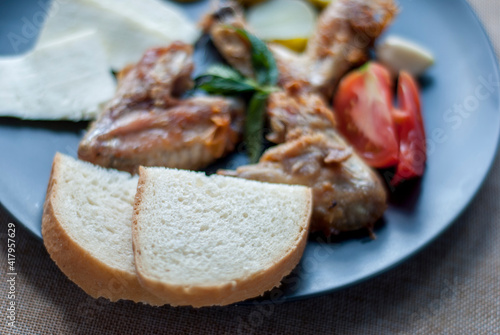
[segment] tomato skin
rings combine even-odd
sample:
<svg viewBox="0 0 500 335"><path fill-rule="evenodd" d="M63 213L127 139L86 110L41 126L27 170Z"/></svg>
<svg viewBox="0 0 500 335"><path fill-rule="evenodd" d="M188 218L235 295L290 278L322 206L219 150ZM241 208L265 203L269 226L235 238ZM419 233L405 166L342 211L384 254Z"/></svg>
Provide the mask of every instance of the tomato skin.
<svg viewBox="0 0 500 335"><path fill-rule="evenodd" d="M361 68L350 73L341 81L333 103L339 131L344 135L363 159L371 166L375 168L383 168L393 166L398 163L399 145L392 114L392 102L393 98L391 77L389 71L384 67L374 62L370 62Z"/></svg>
<svg viewBox="0 0 500 335"><path fill-rule="evenodd" d="M391 185L395 186L404 180L422 176L425 170L426 152L425 131L421 111L421 104L418 86L415 80L409 73L402 71L399 76L398 89L398 94L399 108L393 111L393 118L396 124L397 133L400 140L400 154L395 176L391 181Z"/></svg>

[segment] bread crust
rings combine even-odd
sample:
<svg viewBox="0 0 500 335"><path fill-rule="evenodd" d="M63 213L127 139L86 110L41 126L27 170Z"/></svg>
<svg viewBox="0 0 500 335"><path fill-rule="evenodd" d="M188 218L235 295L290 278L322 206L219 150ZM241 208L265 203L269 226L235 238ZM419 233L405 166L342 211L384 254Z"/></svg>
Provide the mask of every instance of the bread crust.
<svg viewBox="0 0 500 335"><path fill-rule="evenodd" d="M176 285L163 282L154 278L148 277L143 268L140 255L140 247L138 239L138 215L141 205L145 182L148 177L145 168L139 167L139 181L135 199L132 223L132 237L136 269L140 283L153 294L159 297L174 306L190 305L194 307L199 307L217 305L227 305L259 296L280 285L282 279L292 271L300 261L307 242L308 233L312 212L312 190L307 188L308 198L307 211L301 219L303 229L298 236L295 244L275 263L271 267L250 276L219 285L203 286Z"/></svg>
<svg viewBox="0 0 500 335"><path fill-rule="evenodd" d="M61 154L57 153L54 159L45 200L42 221L42 233L44 244L50 256L65 275L93 298L103 297L113 301L123 299L146 303L152 305L162 305L166 303L142 287L139 282L136 274L112 267L94 256L74 240L64 228L59 218L57 204L58 182L60 175Z"/></svg>

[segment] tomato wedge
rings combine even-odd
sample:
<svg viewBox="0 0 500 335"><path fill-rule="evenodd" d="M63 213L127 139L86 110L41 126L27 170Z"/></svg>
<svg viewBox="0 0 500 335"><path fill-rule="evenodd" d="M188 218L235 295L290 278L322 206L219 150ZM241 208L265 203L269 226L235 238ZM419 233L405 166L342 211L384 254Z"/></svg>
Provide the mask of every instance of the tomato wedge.
<svg viewBox="0 0 500 335"><path fill-rule="evenodd" d="M398 94L399 108L393 110L393 117L396 124L396 128L400 142L400 149L399 162L396 169L396 173L391 181L391 185L395 186L406 179L422 176L424 172L426 159L426 152L425 131L421 111L421 105L418 86L415 80L409 73L402 71L399 76L398 87Z"/></svg>
<svg viewBox="0 0 500 335"><path fill-rule="evenodd" d="M374 62L369 62L361 68L350 73L340 82L338 90L334 98L334 108L339 130L349 141L364 160L371 166L377 168L384 168L398 164L399 145L392 114L392 102L393 98L391 77L389 71L384 67Z"/></svg>

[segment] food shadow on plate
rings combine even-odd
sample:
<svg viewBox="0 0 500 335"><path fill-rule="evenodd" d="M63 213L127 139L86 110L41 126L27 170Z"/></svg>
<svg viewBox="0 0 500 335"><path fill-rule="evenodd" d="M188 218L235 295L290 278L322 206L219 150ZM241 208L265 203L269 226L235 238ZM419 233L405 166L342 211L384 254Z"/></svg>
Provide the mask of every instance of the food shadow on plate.
<svg viewBox="0 0 500 335"><path fill-rule="evenodd" d="M321 232L311 232L308 237L309 241L314 241L319 243L336 244L341 244L346 241L351 240L357 240L362 243L368 243L372 242L376 240L377 232L384 228L386 223L384 217L383 217L377 221L371 229L367 228L364 228L352 231L337 232L328 236Z"/></svg>
<svg viewBox="0 0 500 335"><path fill-rule="evenodd" d="M416 178L407 180L403 180L400 184L395 187L390 185L390 181L394 175L394 171L390 169L385 170L380 170L379 173L383 180L386 186L388 197L388 202L389 206L396 207L397 209L409 212L413 211L414 208L418 201L422 191L422 178Z"/></svg>
<svg viewBox="0 0 500 335"><path fill-rule="evenodd" d="M89 122L87 121L81 121L77 122L71 121L53 121L49 120L45 121L25 120L12 117L0 117L0 128L11 128L20 129L24 128L31 129L42 129L57 132L65 132L84 135L82 134L87 129Z"/></svg>
<svg viewBox="0 0 500 335"><path fill-rule="evenodd" d="M419 77L418 80L418 84L419 84L421 89L424 90L425 90L433 86L434 82L434 78L430 75L427 73L425 73Z"/></svg>

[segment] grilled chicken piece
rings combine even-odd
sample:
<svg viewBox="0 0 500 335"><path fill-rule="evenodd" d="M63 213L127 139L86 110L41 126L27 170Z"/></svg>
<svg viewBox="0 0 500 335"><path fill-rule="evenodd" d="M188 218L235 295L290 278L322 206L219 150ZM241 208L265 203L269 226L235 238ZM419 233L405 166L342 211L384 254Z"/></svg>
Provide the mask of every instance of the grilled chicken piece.
<svg viewBox="0 0 500 335"><path fill-rule="evenodd" d="M393 0L338 0L332 2L320 15L316 29L309 41L306 51L302 54L298 54L282 46L275 44L268 44L275 58L280 72L279 84L283 86L292 81L300 80L308 84L310 90L321 93L328 101L331 97L334 89L340 79L350 68L363 62L368 59L368 51L376 39L390 23L397 12L397 8ZM227 28L227 24L247 29L240 7L235 2L228 1L221 3L219 8L204 21L205 30L211 34L214 43L221 54L229 63L245 75L252 75L251 69L250 46L237 33Z"/></svg>
<svg viewBox="0 0 500 335"><path fill-rule="evenodd" d="M106 167L110 167L135 173L140 165L151 166L162 166L186 169L200 169L233 149L239 140L243 123L244 111L243 105L235 100L218 97L195 97L181 100L180 96L193 84L190 77L193 67L191 46L177 42L168 47L150 49L136 65L127 67L119 75L119 85L115 97L85 135L79 146L78 154L81 159Z"/></svg>
<svg viewBox="0 0 500 335"><path fill-rule="evenodd" d="M378 175L368 166L360 158L337 132L334 127L335 123L332 112L325 104L321 97L315 94L306 92L296 92L290 89L286 92L278 92L271 94L268 103L268 116L272 131L267 138L273 142L282 143L267 150L256 165L242 166L235 171L219 170L219 174L275 183L298 184L313 188L314 205L311 231L322 231L327 235L341 231L355 230L366 227L371 228L387 208L387 197L385 189Z"/></svg>

